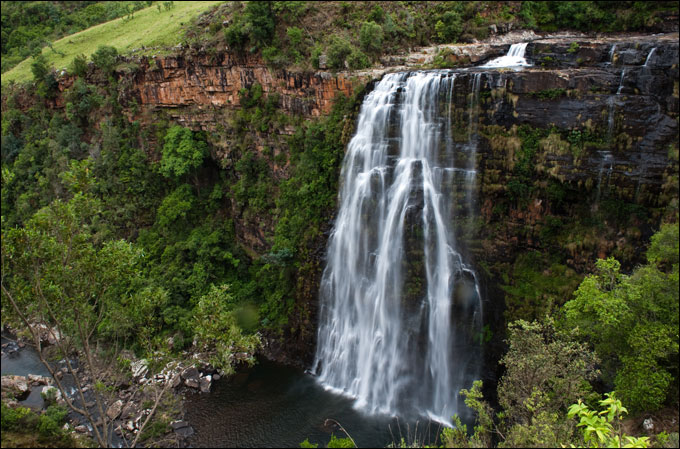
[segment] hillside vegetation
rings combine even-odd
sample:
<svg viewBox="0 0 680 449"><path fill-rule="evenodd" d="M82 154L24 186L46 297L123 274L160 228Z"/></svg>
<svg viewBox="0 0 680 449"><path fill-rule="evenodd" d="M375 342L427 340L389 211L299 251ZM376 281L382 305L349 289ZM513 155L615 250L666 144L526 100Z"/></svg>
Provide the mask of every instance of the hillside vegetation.
<svg viewBox="0 0 680 449"><path fill-rule="evenodd" d="M174 2L172 7L168 9L161 7L161 3L138 11L131 15L104 23L58 40L42 50L47 63L58 69L67 68L77 55L91 56L101 45L113 46L123 54L137 48L171 46L178 44L181 40L183 27L200 13L221 2L215 1L197 1L195 2ZM2 83L27 81L31 76L30 65L35 58L29 58L2 75Z"/></svg>

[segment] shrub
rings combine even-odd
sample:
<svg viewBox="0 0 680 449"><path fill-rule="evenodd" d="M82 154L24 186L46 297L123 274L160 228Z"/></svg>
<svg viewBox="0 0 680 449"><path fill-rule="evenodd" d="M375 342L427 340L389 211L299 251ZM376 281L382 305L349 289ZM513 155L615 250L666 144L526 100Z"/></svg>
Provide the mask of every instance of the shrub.
<svg viewBox="0 0 680 449"><path fill-rule="evenodd" d="M438 42L443 43L452 43L457 41L462 32L463 28L462 18L458 12L451 10L445 12L435 24L435 31Z"/></svg>
<svg viewBox="0 0 680 449"><path fill-rule="evenodd" d="M374 22L370 21L368 22L364 22L360 30L359 40L361 49L370 54L380 54L382 50L383 34L383 30L381 26Z"/></svg>
<svg viewBox="0 0 680 449"><path fill-rule="evenodd" d="M369 59L364 53L357 49L353 49L352 53L347 57L347 63L350 69L354 70L367 68L371 66L371 63Z"/></svg>
<svg viewBox="0 0 680 449"><path fill-rule="evenodd" d="M175 125L169 129L165 137L164 145L162 149L162 158L160 164L160 172L166 177L179 177L200 166L208 151L207 144L200 134L194 132L187 128Z"/></svg>
<svg viewBox="0 0 680 449"><path fill-rule="evenodd" d="M70 66L70 72L75 75L82 78L86 76L87 70L87 58L82 54L75 56Z"/></svg>
<svg viewBox="0 0 680 449"><path fill-rule="evenodd" d="M92 54L92 60L96 66L100 68L103 72L107 74L111 74L115 67L118 53L115 47L102 45Z"/></svg>
<svg viewBox="0 0 680 449"><path fill-rule="evenodd" d="M328 66L332 69L343 69L345 60L352 52L353 48L349 41L338 36L332 36L327 50Z"/></svg>

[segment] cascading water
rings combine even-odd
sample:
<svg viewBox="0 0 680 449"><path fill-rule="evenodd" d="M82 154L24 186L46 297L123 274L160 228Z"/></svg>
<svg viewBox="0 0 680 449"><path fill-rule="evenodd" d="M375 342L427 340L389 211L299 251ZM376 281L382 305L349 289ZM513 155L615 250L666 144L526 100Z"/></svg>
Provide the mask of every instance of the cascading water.
<svg viewBox="0 0 680 449"><path fill-rule="evenodd" d="M530 65L524 57L528 43L519 43L517 44L512 44L507 55L495 59L479 67L482 68L500 68L523 67L529 67Z"/></svg>
<svg viewBox="0 0 680 449"><path fill-rule="evenodd" d="M610 140L613 136L614 124L615 100L619 95L620 95L624 86L625 73L625 69L623 69L621 74L620 83L615 96L610 96L607 101L608 101L608 134Z"/></svg>
<svg viewBox="0 0 680 449"><path fill-rule="evenodd" d="M469 387L478 372L480 363L481 299L476 275L464 259L461 245L456 240L456 227L464 210L469 214L474 208L475 157L476 137L470 136L467 143L455 145L451 130L451 108L456 86L456 75L449 71L387 74L365 99L359 116L357 130L349 145L343 165L339 213L328 245L327 264L321 281L320 304L320 323L314 371L325 388L356 398L355 406L368 412L395 415L425 415L439 422L449 423L453 413L464 414L465 410L459 407L458 390ZM471 77L472 88L469 133L475 133L481 73Z"/></svg>

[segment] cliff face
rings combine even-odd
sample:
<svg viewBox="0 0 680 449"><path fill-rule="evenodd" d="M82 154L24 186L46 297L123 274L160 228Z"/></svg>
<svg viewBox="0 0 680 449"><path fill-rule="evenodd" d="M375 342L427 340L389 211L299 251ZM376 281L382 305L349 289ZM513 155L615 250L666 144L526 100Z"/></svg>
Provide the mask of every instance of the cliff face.
<svg viewBox="0 0 680 449"><path fill-rule="evenodd" d="M151 59L152 63L145 59L139 61L139 70L135 72L128 87L128 96L136 100L142 110L166 109L173 119L208 130L214 130L216 123L216 110L235 110L241 106L240 91L256 84L262 85L264 95L278 94L279 98L279 108L287 113L307 118L328 114L337 95L351 96L359 84L344 74L333 76L328 73L296 73L283 70L271 70L258 58L251 55L241 56L226 52L220 52L210 55L203 52L197 54ZM193 113L185 114L189 109Z"/></svg>
<svg viewBox="0 0 680 449"><path fill-rule="evenodd" d="M457 70L450 117L459 143L469 140L473 131L477 138L477 215L470 227L461 227L471 253L485 279L487 324L502 321L504 310L508 318L525 317L507 292L519 282L514 275L523 254L534 253L568 270L568 276L540 263L533 269L543 277L578 279L579 273L588 272L597 257L616 256L629 266L640 260L647 240L662 218L677 215L678 181L678 35L593 39L580 37L534 40L528 45L526 57L534 66L524 70ZM128 60L135 70L118 72L121 88L120 100L131 118L150 121L160 109L172 120L188 127L210 131L214 139L228 142L213 154L223 168L232 166L233 153L240 143L237 130L224 124L242 106L239 92L259 83L265 96L278 95L278 109L285 114L308 120L328 114L338 95L352 96L387 71L412 70L434 61L437 49L422 49L416 56L383 60L389 67L354 73L299 73L270 69L254 55L239 56L226 52L203 52L163 58ZM300 282L297 304L312 317L293 324L297 330L286 333L285 341L269 342L269 354L288 361L305 361L314 347L316 298L326 241L322 239L312 251L316 273L308 282ZM245 218L236 207L232 211L238 240L255 255L267 253L266 235L271 233L273 217ZM480 63L507 52L509 43L494 45L471 45L440 52L445 63L456 69L462 64ZM260 153L267 146L276 155L288 151L287 143L277 135L294 133L291 127L286 126L250 134L248 145ZM285 166L272 166L276 182L290 176ZM60 90L68 89L73 79L61 79ZM501 334L493 340L500 346Z"/></svg>

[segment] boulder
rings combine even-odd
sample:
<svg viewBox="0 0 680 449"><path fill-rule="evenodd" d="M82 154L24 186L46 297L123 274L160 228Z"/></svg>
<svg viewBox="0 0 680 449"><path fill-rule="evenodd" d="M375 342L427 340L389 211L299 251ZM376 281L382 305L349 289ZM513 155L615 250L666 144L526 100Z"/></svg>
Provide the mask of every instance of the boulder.
<svg viewBox="0 0 680 449"><path fill-rule="evenodd" d="M134 415L135 413L135 404L131 402L128 402L123 408L121 414L121 418L124 419L128 419Z"/></svg>
<svg viewBox="0 0 680 449"><path fill-rule="evenodd" d="M131 363L130 367L131 367L132 374L134 378L145 377L148 371L148 361L145 359L141 359Z"/></svg>
<svg viewBox="0 0 680 449"><path fill-rule="evenodd" d="M123 403L121 400L117 400L110 406L106 412L107 417L112 420L118 417L121 413L123 407Z"/></svg>
<svg viewBox="0 0 680 449"><path fill-rule="evenodd" d="M39 385L48 385L51 383L51 379L47 377L42 376L33 374L28 374L28 380L33 383L37 383Z"/></svg>
<svg viewBox="0 0 680 449"><path fill-rule="evenodd" d="M643 421L643 427L646 432L652 432L654 429L654 423L652 419L653 418L648 418Z"/></svg>
<svg viewBox="0 0 680 449"><path fill-rule="evenodd" d="M87 433L89 430L87 426L85 425L79 425L74 428L76 432L83 433Z"/></svg>
<svg viewBox="0 0 680 449"><path fill-rule="evenodd" d="M191 388L198 389L199 387L199 381L196 379L190 378L192 379L187 379L185 380L185 384L186 386Z"/></svg>
<svg viewBox="0 0 680 449"><path fill-rule="evenodd" d="M48 395L54 394L54 399L58 402L62 400L62 396L61 391L59 391L56 387L52 386L45 386L43 387L42 388L41 395L47 397L48 397ZM50 392L54 391L54 393Z"/></svg>
<svg viewBox="0 0 680 449"><path fill-rule="evenodd" d="M212 375L208 375L203 377L200 380L200 388L201 392L206 393L210 392L210 390L212 382Z"/></svg>
<svg viewBox="0 0 680 449"><path fill-rule="evenodd" d="M188 367L190 368L185 369L181 374L182 379L187 380L194 380L198 381L200 374L197 368L193 367Z"/></svg>
<svg viewBox="0 0 680 449"><path fill-rule="evenodd" d="M28 396L30 392L30 386L28 381L25 377L21 376L9 375L11 376L2 376L1 386L2 390L3 396L8 393L14 396L16 399L21 400Z"/></svg>
<svg viewBox="0 0 680 449"><path fill-rule="evenodd" d="M171 383L171 387L174 388L176 388L180 386L181 384L181 376L178 374L176 374L172 379Z"/></svg>

